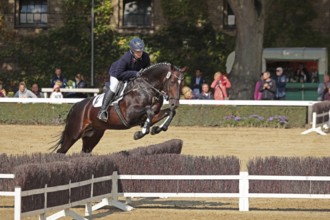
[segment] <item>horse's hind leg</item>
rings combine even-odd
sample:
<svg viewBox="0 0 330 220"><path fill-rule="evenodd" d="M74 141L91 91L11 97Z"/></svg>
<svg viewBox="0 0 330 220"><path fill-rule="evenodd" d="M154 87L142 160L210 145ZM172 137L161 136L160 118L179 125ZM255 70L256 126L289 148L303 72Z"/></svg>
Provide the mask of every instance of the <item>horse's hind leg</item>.
<svg viewBox="0 0 330 220"><path fill-rule="evenodd" d="M68 132L67 126L62 135L62 142L59 149L55 152L59 153L63 153L65 154L71 147L81 136L82 131Z"/></svg>
<svg viewBox="0 0 330 220"><path fill-rule="evenodd" d="M105 130L101 130L93 129L92 128L82 134L84 135L82 137L83 144L82 151L85 153L90 153L96 145L97 145L104 134Z"/></svg>

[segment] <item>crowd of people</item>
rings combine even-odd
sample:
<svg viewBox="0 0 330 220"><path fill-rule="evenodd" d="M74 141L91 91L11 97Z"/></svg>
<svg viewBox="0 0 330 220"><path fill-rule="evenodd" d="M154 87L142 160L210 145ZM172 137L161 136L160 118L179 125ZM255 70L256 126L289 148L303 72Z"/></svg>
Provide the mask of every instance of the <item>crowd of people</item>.
<svg viewBox="0 0 330 220"><path fill-rule="evenodd" d="M228 91L232 86L227 74L219 71L214 74L213 80L209 85L204 78L202 70L198 68L195 70L195 74L192 78L190 85L185 85L182 90L182 99L198 99L221 100L229 99L230 95ZM260 79L256 81L253 99L256 100L286 100L286 87L287 83L293 80L285 72L284 68L280 66L276 68L274 75L269 71L265 71L260 74ZM300 65L295 74L297 81L294 82L318 82L318 74L316 70L308 74L303 65ZM326 73L324 76L323 82L319 84L317 92L318 94L318 100L330 100L330 77Z"/></svg>
<svg viewBox="0 0 330 220"><path fill-rule="evenodd" d="M129 43L130 49L122 56L112 64L109 70L109 85L105 91L103 102L98 117L101 121L107 121L107 109L109 105L114 98L119 82L125 80L139 76L141 70L151 65L149 54L145 50L144 42L139 38L133 38ZM302 83L309 82L318 82L318 73L314 70L309 73L306 69L303 64L300 64L298 69L292 74L289 73L285 74L283 67L276 67L276 74L272 75L270 71L265 71L260 74L260 79L256 81L254 92L254 100L285 100L286 96L286 84L289 82L298 82ZM197 68L194 75L191 80L190 84L184 86L181 91L184 99L224 100L230 99L230 92L228 92L232 85L226 73L221 71L214 72L213 80L209 85L203 75L203 71L199 68ZM54 72L54 76L51 80L50 86L54 90L49 98L86 98L87 94L73 92L63 95L60 88L66 88L69 86L73 88L86 88L87 85L82 74L79 73L75 75L75 80L70 84L66 77L62 75L62 69L57 67ZM32 85L31 90L27 89L25 82L20 82L17 91L14 96L20 98L38 98L43 97L36 82ZM319 84L318 91L318 100L330 100L330 79L327 73L324 77L324 82ZM2 81L0 81L0 97L6 97L7 94Z"/></svg>
<svg viewBox="0 0 330 220"><path fill-rule="evenodd" d="M195 75L192 77L190 85L185 85L182 89L183 98L186 99L193 99L216 100L222 100L229 99L229 95L228 94L227 89L231 88L231 83L227 76L228 75L224 73L219 71L215 73L214 74L213 80L211 84L209 85L204 78L202 70L198 68L198 69L195 70ZM214 91L213 94L210 88Z"/></svg>
<svg viewBox="0 0 330 220"><path fill-rule="evenodd" d="M229 94L228 89L232 88L232 85L226 73L218 71L214 73L213 80L210 84L207 83L203 75L202 69L195 69L195 75L192 77L190 85L185 85L182 89L182 99L223 100L229 99ZM262 72L260 75L260 79L255 83L254 100L285 100L286 96L286 84L290 82L282 67L277 67L274 76L268 71ZM62 88L87 88L87 84L84 79L83 75L79 73L75 75L74 81L68 80L62 74L61 68L55 68L54 75L51 80L50 85L53 91L49 98L86 98L88 94L71 92L71 93L62 94L61 89ZM30 90L28 89L26 83L23 81L19 83L17 91L14 93L14 97L21 98L40 98L44 97L43 93L41 92L37 83L33 83ZM330 77L326 74L323 79L323 82L319 84L317 91L319 101L326 100L330 100ZM4 83L0 79L0 97L7 97L8 93L4 87Z"/></svg>
<svg viewBox="0 0 330 220"><path fill-rule="evenodd" d="M84 93L72 93L62 94L61 88L68 88L69 81L63 76L61 68L57 67L54 72L54 75L50 82L50 86L53 90L49 98L64 98L62 97L71 98L84 98L88 95ZM19 98L43 98L44 96L39 87L38 83L34 83L31 85L31 89L28 89L26 84L23 80L18 83L18 87L17 90L12 97ZM71 84L70 88L87 88L87 83L86 83L82 74L79 73L75 75L75 80ZM9 95L4 87L5 87L3 81L0 80L0 97L8 97Z"/></svg>

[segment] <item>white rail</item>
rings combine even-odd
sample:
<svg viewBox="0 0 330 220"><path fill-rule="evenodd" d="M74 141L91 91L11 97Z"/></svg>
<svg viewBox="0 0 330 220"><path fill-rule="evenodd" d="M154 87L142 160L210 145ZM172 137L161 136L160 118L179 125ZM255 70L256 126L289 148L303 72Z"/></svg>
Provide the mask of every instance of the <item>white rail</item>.
<svg viewBox="0 0 330 220"><path fill-rule="evenodd" d="M62 88L59 90L63 93L64 91L64 93L68 92L73 93L93 93L95 97L100 91L100 89L96 88ZM53 88L43 88L40 90L44 93L44 97L47 98L47 93L49 93L53 92Z"/></svg>
<svg viewBox="0 0 330 220"><path fill-rule="evenodd" d="M22 191L20 187L16 187L14 192L0 192L0 196L15 196L14 220L18 220L22 217L26 217L35 215L39 215L39 219L57 219L65 216L69 216L78 219L86 219L86 218L69 209L79 205L85 205L85 216L91 216L92 212L105 206L111 205L125 211L129 211L134 208L117 200L121 196L128 200L132 197L139 197L176 198L180 197L187 198L203 197L222 198L239 198L239 211L249 211L249 198L286 198L309 199L330 199L330 194L303 194L281 193L249 193L249 181L253 180L300 181L326 181L330 182L330 176L276 176L250 175L246 172L242 172L238 175L118 175L116 171L110 176L93 178L83 181L55 187L47 187L40 189ZM186 180L235 180L239 181L239 192L231 193L200 193L196 192L188 193L184 193L176 192L172 193L150 192L146 193L142 192L118 192L118 184L119 180L175 180L179 181ZM87 185L91 185L90 197L76 202L70 202L70 198L67 204L61 205L54 207L47 207L47 194L51 192L66 190L70 191L73 188ZM44 208L22 213L21 210L21 202L23 197L29 196L39 194L44 194L45 200ZM111 193L97 196L93 196L94 183L107 181L112 180L112 186ZM0 174L0 178L14 178L13 174ZM58 211L50 216L46 217L46 213L52 211ZM94 205L90 202L102 201Z"/></svg>
<svg viewBox="0 0 330 220"><path fill-rule="evenodd" d="M315 112L312 113L312 127L301 133L301 134L305 134L303 135L313 132L315 132L321 135L326 135L326 134L322 129L323 126L326 125L327 125L328 129L330 128L330 111L328 112L324 112L319 114ZM317 123L319 118L323 118L320 123ZM324 117L327 117L327 120L324 120Z"/></svg>
<svg viewBox="0 0 330 220"><path fill-rule="evenodd" d="M185 105L225 105L242 106L246 105L247 106L295 106L310 107L314 104L319 102L317 101L275 101L261 100L257 101L253 100L180 100L180 104ZM0 103L2 102L7 103L5 102L16 103L50 103L54 102L69 103L76 103L84 99L80 98L65 98L57 100L58 99L42 98L0 98ZM166 100L163 104L169 104Z"/></svg>

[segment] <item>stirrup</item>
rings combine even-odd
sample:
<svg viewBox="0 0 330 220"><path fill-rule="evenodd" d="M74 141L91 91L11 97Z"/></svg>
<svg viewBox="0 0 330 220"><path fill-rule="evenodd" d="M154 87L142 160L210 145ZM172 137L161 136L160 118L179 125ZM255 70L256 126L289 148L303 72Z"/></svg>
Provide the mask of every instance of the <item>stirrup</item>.
<svg viewBox="0 0 330 220"><path fill-rule="evenodd" d="M99 116L97 116L99 120L106 122L108 121L108 114L106 110L101 110L98 115Z"/></svg>

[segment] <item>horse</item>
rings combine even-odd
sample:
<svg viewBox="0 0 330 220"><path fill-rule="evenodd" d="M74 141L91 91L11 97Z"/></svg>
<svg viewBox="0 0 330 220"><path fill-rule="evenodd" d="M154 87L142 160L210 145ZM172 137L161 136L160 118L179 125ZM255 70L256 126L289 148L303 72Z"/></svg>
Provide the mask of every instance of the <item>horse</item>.
<svg viewBox="0 0 330 220"><path fill-rule="evenodd" d="M140 76L129 81L121 96L121 100L117 102L113 102L109 107L107 111L109 116L107 122L103 122L97 118L99 107L94 107L92 103L98 100L103 94L93 97L86 98L74 104L71 108L66 118L64 131L62 132L58 142L51 148L58 153L66 153L75 142L81 138L83 143L82 152L90 153L100 140L104 134L105 130L110 129L128 129L139 125L143 128L134 134L134 139L137 140L150 133L154 135L167 130L172 120L176 113L176 109L179 105L180 92L183 83L186 67L181 69L169 63L158 63L148 67L140 72ZM164 98L169 102L168 108L162 109ZM166 118L160 126L152 126L164 118Z"/></svg>

